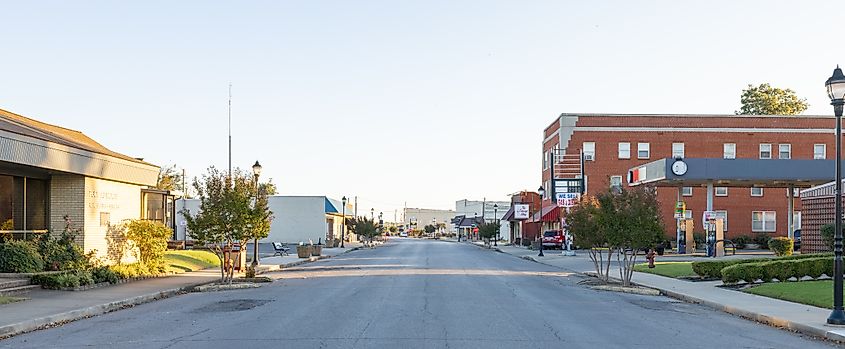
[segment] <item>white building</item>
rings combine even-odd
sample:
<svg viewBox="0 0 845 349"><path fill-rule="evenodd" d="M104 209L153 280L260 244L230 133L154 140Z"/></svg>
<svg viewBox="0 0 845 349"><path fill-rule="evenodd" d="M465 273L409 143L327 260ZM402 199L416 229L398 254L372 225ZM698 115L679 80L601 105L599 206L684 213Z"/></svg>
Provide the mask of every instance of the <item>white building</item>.
<svg viewBox="0 0 845 349"><path fill-rule="evenodd" d="M506 212L511 208L511 201L476 201L464 199L456 201L455 208L456 215L462 215L466 217L483 217L484 221L491 222L495 220L500 222L501 238L507 241L509 238L510 225L508 221L503 221L502 219Z"/></svg>
<svg viewBox="0 0 845 349"><path fill-rule="evenodd" d="M268 201L270 210L274 216L268 238L259 240L260 243L281 242L289 243L310 242L316 243L321 240L324 244L328 239L341 238L343 226L343 215L342 202L325 196L269 196ZM177 200L177 212L186 206L191 213L199 211L200 203L198 199ZM180 223L177 229L177 239L184 239L185 227L182 222L181 214L178 214ZM348 202L345 212L346 218L352 218L353 206ZM355 241L356 237L347 230L346 241Z"/></svg>
<svg viewBox="0 0 845 349"><path fill-rule="evenodd" d="M445 223L448 229L451 220L455 217L456 212L452 210L431 209L417 208L405 208L403 212L403 222L405 226L413 226L415 224L415 229L422 229L427 225L435 223Z"/></svg>

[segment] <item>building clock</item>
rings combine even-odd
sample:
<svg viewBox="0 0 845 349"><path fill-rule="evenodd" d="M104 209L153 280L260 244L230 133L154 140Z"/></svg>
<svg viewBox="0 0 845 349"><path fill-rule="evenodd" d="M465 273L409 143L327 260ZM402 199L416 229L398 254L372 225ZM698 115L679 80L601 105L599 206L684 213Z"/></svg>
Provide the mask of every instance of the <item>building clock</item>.
<svg viewBox="0 0 845 349"><path fill-rule="evenodd" d="M676 160L672 165L672 171L675 175L682 176L687 172L687 165L684 161L680 160Z"/></svg>

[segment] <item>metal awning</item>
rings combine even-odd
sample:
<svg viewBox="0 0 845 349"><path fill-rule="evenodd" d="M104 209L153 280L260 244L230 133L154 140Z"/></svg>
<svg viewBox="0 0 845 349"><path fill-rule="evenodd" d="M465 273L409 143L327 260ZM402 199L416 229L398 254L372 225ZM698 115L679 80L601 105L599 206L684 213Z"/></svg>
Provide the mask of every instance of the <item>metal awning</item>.
<svg viewBox="0 0 845 349"><path fill-rule="evenodd" d="M532 216L530 222L556 222L560 220L560 208L556 205L550 205L543 208Z"/></svg>
<svg viewBox="0 0 845 349"><path fill-rule="evenodd" d="M733 159L711 158L691 158L681 159L665 158L634 167L628 173L628 182L630 186L635 186L645 184L674 187L687 186L703 186L709 183L722 187L767 187L786 188L790 187L807 188L833 181L835 164L834 160L816 159ZM673 165L678 170L685 166L685 172L679 171L673 171ZM676 165L676 162L684 163Z"/></svg>
<svg viewBox="0 0 845 349"><path fill-rule="evenodd" d="M512 205L504 214L501 220L510 221L516 221L516 219L514 219L514 208Z"/></svg>

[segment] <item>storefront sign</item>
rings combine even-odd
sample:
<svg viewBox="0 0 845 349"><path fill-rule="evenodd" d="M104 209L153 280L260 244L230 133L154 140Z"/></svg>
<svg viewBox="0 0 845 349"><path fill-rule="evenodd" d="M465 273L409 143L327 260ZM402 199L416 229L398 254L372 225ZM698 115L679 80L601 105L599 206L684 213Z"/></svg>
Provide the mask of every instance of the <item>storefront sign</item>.
<svg viewBox="0 0 845 349"><path fill-rule="evenodd" d="M527 204L515 204L514 207L514 218L517 219L528 219L530 215L529 212L529 205Z"/></svg>
<svg viewBox="0 0 845 349"><path fill-rule="evenodd" d="M573 207L576 205L580 195L579 193L556 193L557 206L562 207L566 208Z"/></svg>

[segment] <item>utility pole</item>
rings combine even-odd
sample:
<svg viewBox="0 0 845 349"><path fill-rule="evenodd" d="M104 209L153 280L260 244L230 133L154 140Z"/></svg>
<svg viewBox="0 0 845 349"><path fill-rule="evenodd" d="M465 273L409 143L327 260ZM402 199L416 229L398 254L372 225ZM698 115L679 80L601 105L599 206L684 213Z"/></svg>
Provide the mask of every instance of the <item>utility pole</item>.
<svg viewBox="0 0 845 349"><path fill-rule="evenodd" d="M231 180L232 173L232 147L231 124L231 89L232 85L230 82L228 92L229 96L228 101L228 175Z"/></svg>
<svg viewBox="0 0 845 349"><path fill-rule="evenodd" d="M357 196L355 196L354 199L354 215L357 220L358 217L357 213L358 203Z"/></svg>

